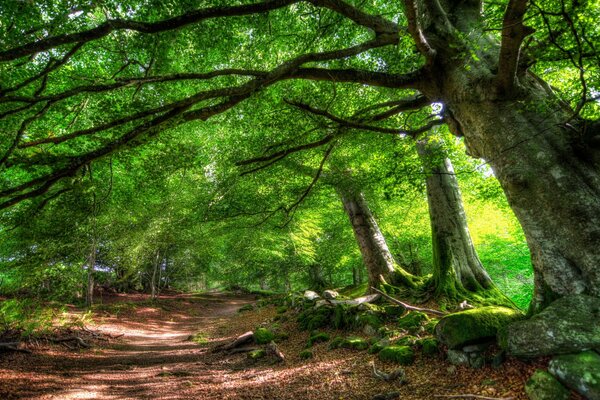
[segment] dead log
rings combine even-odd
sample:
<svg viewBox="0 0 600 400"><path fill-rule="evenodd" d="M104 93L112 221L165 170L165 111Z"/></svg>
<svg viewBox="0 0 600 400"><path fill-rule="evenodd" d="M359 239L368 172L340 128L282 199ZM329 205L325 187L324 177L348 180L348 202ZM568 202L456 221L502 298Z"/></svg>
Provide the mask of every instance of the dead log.
<svg viewBox="0 0 600 400"><path fill-rule="evenodd" d="M18 347L20 343L21 342L8 342L4 343L0 343L0 351L7 352L7 351L20 352L27 353L31 353L31 351L27 349L21 348Z"/></svg>
<svg viewBox="0 0 600 400"><path fill-rule="evenodd" d="M431 309L423 308L418 307L410 305L394 298L383 292L371 286L371 289L393 303L402 306L408 310L413 311L418 311L431 314L438 316L445 316L448 314L443 312Z"/></svg>
<svg viewBox="0 0 600 400"><path fill-rule="evenodd" d="M247 343L248 343L254 339L254 335L253 331L249 331L237 337L232 343L219 345L213 348L212 352L228 351L234 348L239 347Z"/></svg>
<svg viewBox="0 0 600 400"><path fill-rule="evenodd" d="M274 341L271 341L266 347L268 352L275 357L278 361L283 362L285 362L285 357Z"/></svg>
<svg viewBox="0 0 600 400"><path fill-rule="evenodd" d="M259 348L254 346L246 346L242 347L238 347L228 350L228 354L233 354L249 352L256 350L260 349Z"/></svg>

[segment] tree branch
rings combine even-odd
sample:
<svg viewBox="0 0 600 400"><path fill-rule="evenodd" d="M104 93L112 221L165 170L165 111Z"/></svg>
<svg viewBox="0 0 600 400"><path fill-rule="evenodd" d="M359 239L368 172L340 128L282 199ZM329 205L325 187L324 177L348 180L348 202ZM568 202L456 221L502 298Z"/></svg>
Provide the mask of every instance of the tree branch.
<svg viewBox="0 0 600 400"><path fill-rule="evenodd" d="M528 0L509 0L503 19L502 36L498 67L498 74L496 80L497 88L500 94L510 96L513 92L519 60L521 45L525 37L533 33L533 29L524 25L522 20L527 9L527 4Z"/></svg>
<svg viewBox="0 0 600 400"><path fill-rule="evenodd" d="M208 19L224 17L240 16L267 12L299 2L299 0L270 0L265 2L236 6L222 6L195 10L182 15L156 22L146 22L118 19L109 20L94 28L86 31L49 37L44 39L0 52L0 61L7 61L49 50L56 47L72 43L85 43L100 39L115 31L122 30L129 30L147 34L151 34L173 30Z"/></svg>

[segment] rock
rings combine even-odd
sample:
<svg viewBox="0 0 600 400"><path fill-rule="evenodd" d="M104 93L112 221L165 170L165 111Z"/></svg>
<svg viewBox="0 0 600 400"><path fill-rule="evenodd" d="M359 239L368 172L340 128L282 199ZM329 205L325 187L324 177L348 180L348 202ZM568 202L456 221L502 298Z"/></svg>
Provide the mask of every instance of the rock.
<svg viewBox="0 0 600 400"><path fill-rule="evenodd" d="M451 349L447 351L447 361L454 365L469 365L469 355L459 350L453 350Z"/></svg>
<svg viewBox="0 0 600 400"><path fill-rule="evenodd" d="M262 327L258 328L254 331L254 339L257 344L265 344L269 343L273 340L275 339L275 334L270 330L266 328Z"/></svg>
<svg viewBox="0 0 600 400"><path fill-rule="evenodd" d="M569 400L569 391L549 373L547 371L537 370L525 384L525 391L530 400Z"/></svg>
<svg viewBox="0 0 600 400"><path fill-rule="evenodd" d="M297 321L301 329L310 331L316 329L322 328L328 326L331 322L333 313L334 313L333 309L329 307L322 307L318 308L309 308L298 315Z"/></svg>
<svg viewBox="0 0 600 400"><path fill-rule="evenodd" d="M398 320L397 326L401 329L405 329L411 333L415 333L419 331L421 325L429 321L429 317L425 314L421 312L415 311L411 311L406 315Z"/></svg>
<svg viewBox="0 0 600 400"><path fill-rule="evenodd" d="M322 297L327 300L331 300L336 299L339 295L339 293L333 290L326 290L322 293Z"/></svg>
<svg viewBox="0 0 600 400"><path fill-rule="evenodd" d="M507 328L500 343L506 349L509 354L522 357L533 357L575 353L591 349L600 349L600 298L583 295L572 295L558 299L541 312L530 319L512 323Z"/></svg>
<svg viewBox="0 0 600 400"><path fill-rule="evenodd" d="M462 351L467 352L465 353L483 352L489 348L494 342L486 342L488 343L483 343L471 345L466 346L462 348Z"/></svg>
<svg viewBox="0 0 600 400"><path fill-rule="evenodd" d="M496 338L497 331L511 323L524 317L519 311L508 308L495 306L488 306L455 313L442 318L437 324L435 328L435 334L438 340L452 349L457 349L467 345L487 342Z"/></svg>
<svg viewBox="0 0 600 400"><path fill-rule="evenodd" d="M476 369L481 368L485 365L485 358L482 353L474 352L470 352L472 353L466 353L469 357L469 366Z"/></svg>
<svg viewBox="0 0 600 400"><path fill-rule="evenodd" d="M415 343L422 349L422 353L425 355L433 355L438 353L439 351L439 344L437 340L433 338L422 338L424 339L420 339Z"/></svg>
<svg viewBox="0 0 600 400"><path fill-rule="evenodd" d="M406 312L406 308L402 306L398 305L387 305L385 306L384 307L384 312L389 316L393 316L397 317L401 316Z"/></svg>
<svg viewBox="0 0 600 400"><path fill-rule="evenodd" d="M370 325L365 325L362 330L365 335L370 336L376 336L377 334L377 330Z"/></svg>
<svg viewBox="0 0 600 400"><path fill-rule="evenodd" d="M320 298L319 294L315 292L310 290L306 290L304 293L304 298L307 300L312 301L316 300Z"/></svg>
<svg viewBox="0 0 600 400"><path fill-rule="evenodd" d="M326 333L322 332L311 336L308 341L307 346L308 347L312 347L315 343L326 342L330 340L330 336Z"/></svg>
<svg viewBox="0 0 600 400"><path fill-rule="evenodd" d="M600 400L600 355L593 351L588 351L577 354L560 355L553 358L550 363L549 368L549 372L565 385L579 393L589 400Z"/></svg>
<svg viewBox="0 0 600 400"><path fill-rule="evenodd" d="M415 358L413 350L407 346L389 346L382 349L379 353L379 359L383 361L392 361L402 365L409 365L413 363Z"/></svg>
<svg viewBox="0 0 600 400"><path fill-rule="evenodd" d="M361 338L357 337L348 337L341 342L340 347L350 349L361 350L365 350L369 348L369 343L365 340Z"/></svg>

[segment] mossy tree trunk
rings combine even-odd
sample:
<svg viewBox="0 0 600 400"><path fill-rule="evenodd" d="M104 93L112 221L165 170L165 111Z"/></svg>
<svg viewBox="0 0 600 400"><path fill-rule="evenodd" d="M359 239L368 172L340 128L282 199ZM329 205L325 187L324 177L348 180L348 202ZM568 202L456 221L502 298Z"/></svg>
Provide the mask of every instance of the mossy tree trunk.
<svg viewBox="0 0 600 400"><path fill-rule="evenodd" d="M425 138L417 142L416 147L426 173L426 186L432 234L433 264L432 286L436 296L455 297L464 291L477 292L487 289L493 288L492 281L483 266L474 247L468 227L461 194L451 161L446 155L440 144Z"/></svg>

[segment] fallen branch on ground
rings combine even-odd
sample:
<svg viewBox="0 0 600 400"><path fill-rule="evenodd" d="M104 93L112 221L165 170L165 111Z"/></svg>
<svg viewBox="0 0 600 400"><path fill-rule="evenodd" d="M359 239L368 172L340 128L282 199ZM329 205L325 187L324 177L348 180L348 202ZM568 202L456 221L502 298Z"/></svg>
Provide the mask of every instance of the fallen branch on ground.
<svg viewBox="0 0 600 400"><path fill-rule="evenodd" d="M213 348L212 352L227 351L245 344L253 340L254 336L253 331L249 331L237 337L232 343L219 345Z"/></svg>
<svg viewBox="0 0 600 400"><path fill-rule="evenodd" d="M31 351L27 349L20 348L18 347L20 343L21 342L9 342L5 343L0 343L0 351L10 351L27 353L31 353Z"/></svg>
<svg viewBox="0 0 600 400"><path fill-rule="evenodd" d="M372 362L373 374L376 378L386 381L393 381L398 380L400 384L406 383L405 372L403 368L398 368L390 373L385 372L377 369L374 362Z"/></svg>
<svg viewBox="0 0 600 400"><path fill-rule="evenodd" d="M255 346L245 346L243 347L237 347L230 350L228 350L228 354L233 354L249 352L256 350L260 349L259 348Z"/></svg>
<svg viewBox="0 0 600 400"><path fill-rule="evenodd" d="M285 357L274 341L271 341L267 346L267 351L271 354L281 362L285 362Z"/></svg>
<svg viewBox="0 0 600 400"><path fill-rule="evenodd" d="M444 316L448 314L446 313L435 310L413 306L396 299L377 289L373 287L371 287L372 290L381 295L385 298L391 302L402 306L408 310L413 311L418 311L427 313L439 316Z"/></svg>
<svg viewBox="0 0 600 400"><path fill-rule="evenodd" d="M80 337L74 336L68 336L70 337L58 338L53 338L49 340L55 343L63 343L71 341L77 342L81 347L87 348L91 348L91 345L87 343L82 339Z"/></svg>

